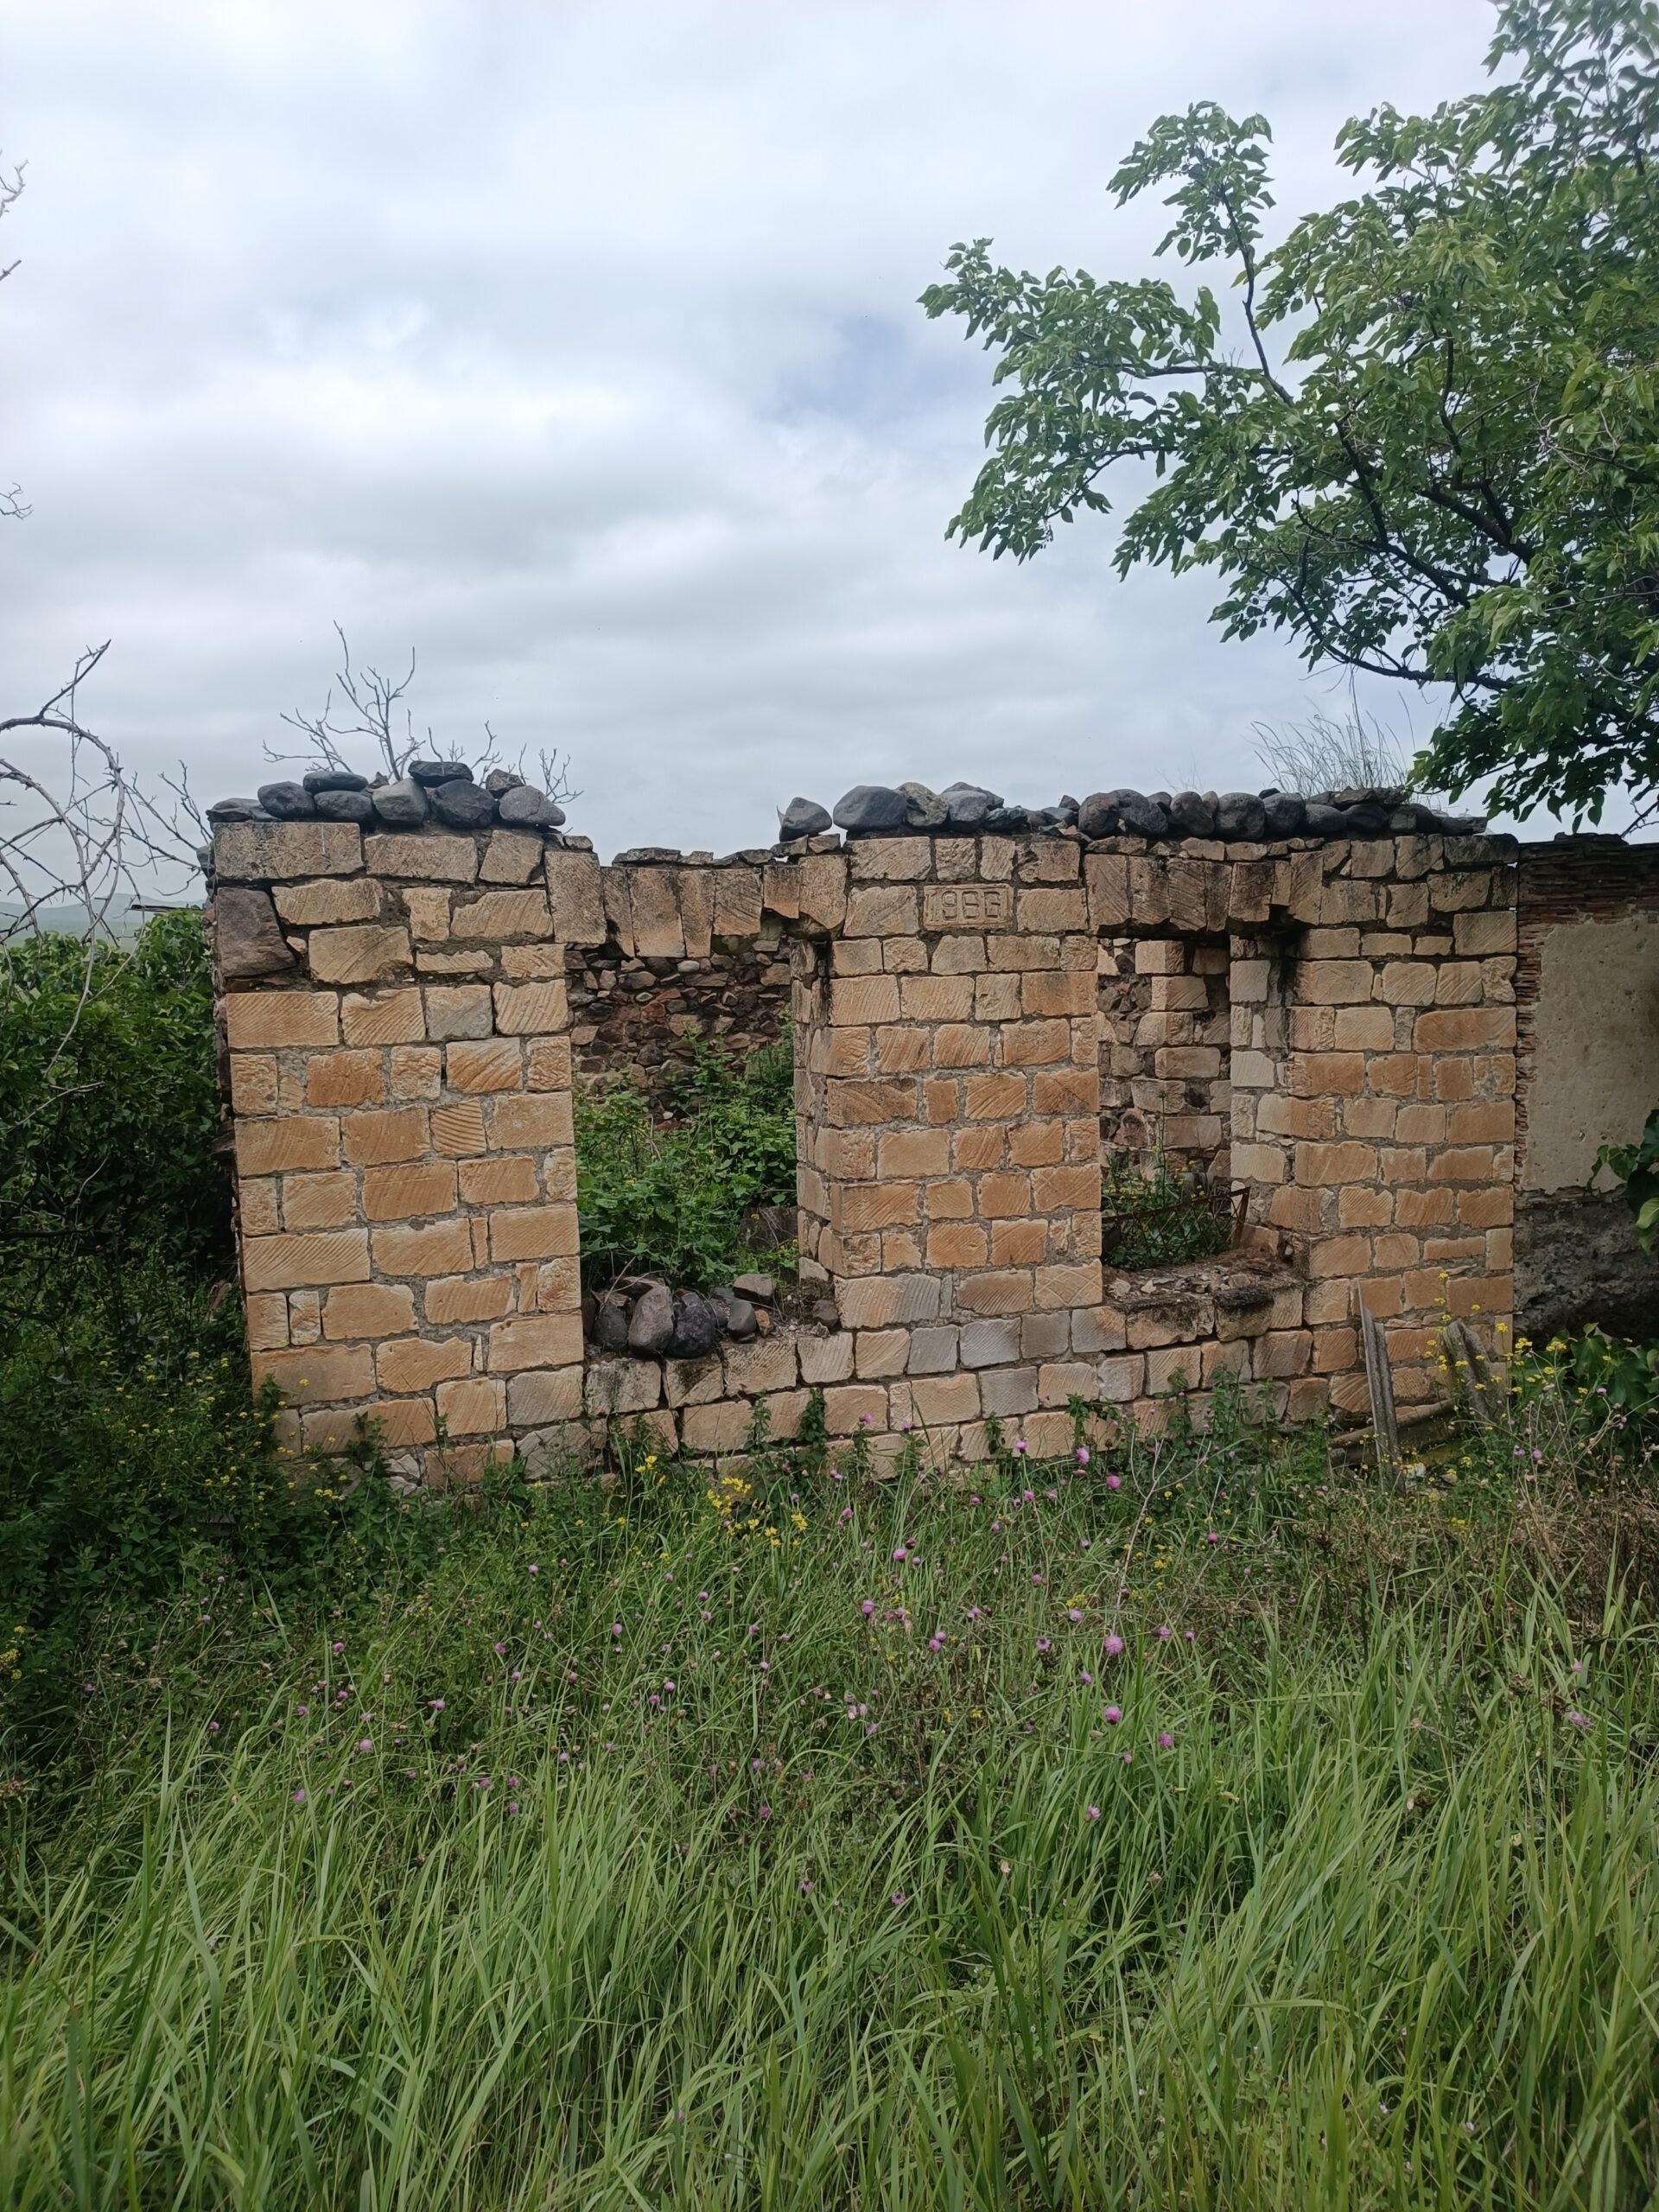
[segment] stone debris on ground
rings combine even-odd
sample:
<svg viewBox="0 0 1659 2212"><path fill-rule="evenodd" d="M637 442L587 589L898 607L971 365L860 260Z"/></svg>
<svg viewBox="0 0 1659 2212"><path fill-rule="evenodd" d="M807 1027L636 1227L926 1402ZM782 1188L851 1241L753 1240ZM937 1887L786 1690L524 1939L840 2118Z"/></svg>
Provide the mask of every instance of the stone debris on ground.
<svg viewBox="0 0 1659 2212"><path fill-rule="evenodd" d="M774 1325L774 1309L780 1302L783 1286L770 1274L750 1272L703 1291L673 1290L658 1277L623 1276L583 1301L584 1335L598 1351L609 1355L630 1354L639 1359L695 1360L713 1357L724 1340L741 1344L767 1332ZM808 1327L837 1328L839 1319L832 1300L814 1300L803 1317Z"/></svg>

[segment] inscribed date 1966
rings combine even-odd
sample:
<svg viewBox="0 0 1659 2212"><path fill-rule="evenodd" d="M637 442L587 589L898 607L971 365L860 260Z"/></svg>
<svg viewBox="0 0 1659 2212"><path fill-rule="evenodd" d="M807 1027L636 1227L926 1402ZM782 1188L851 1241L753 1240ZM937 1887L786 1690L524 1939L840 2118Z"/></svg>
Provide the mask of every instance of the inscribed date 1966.
<svg viewBox="0 0 1659 2212"><path fill-rule="evenodd" d="M1001 929L1008 927L1012 920L1012 887L1006 884L934 884L924 887L923 928L928 931L952 929Z"/></svg>

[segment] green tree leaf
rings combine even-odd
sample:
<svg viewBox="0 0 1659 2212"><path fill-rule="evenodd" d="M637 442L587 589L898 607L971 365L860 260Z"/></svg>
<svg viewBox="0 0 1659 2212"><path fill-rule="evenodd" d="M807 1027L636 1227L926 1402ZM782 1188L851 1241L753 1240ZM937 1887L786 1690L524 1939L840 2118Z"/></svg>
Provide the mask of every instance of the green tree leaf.
<svg viewBox="0 0 1659 2212"><path fill-rule="evenodd" d="M1023 561L1080 512L1109 512L1110 470L1123 461L1150 464L1155 483L1122 521L1116 564L1214 569L1223 588L1214 613L1229 637L1287 630L1306 659L1384 675L1449 702L1415 767L1420 783L1459 792L1489 779L1489 804L1598 820L1610 789L1659 790L1659 13L1653 0L1503 0L1488 67L1506 80L1419 118L1383 106L1343 126L1338 156L1370 187L1262 246L1268 124L1203 104L1156 122L1110 180L1119 204L1165 184L1174 219L1160 251L1230 270L1237 308L1224 319L1209 287L1185 302L1166 281L1114 282L1058 269L1041 278L995 265L987 238L957 246L921 302L931 317L954 315L995 354L986 463L949 531Z"/></svg>

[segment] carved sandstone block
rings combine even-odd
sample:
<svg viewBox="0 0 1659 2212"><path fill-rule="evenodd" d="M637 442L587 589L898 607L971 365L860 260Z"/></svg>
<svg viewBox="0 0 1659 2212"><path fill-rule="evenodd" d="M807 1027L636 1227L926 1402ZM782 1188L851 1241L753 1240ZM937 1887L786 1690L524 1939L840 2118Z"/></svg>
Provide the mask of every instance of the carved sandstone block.
<svg viewBox="0 0 1659 2212"><path fill-rule="evenodd" d="M231 823L218 827L213 838L213 868L218 880L263 882L354 874L364 867L363 839L356 824L305 821Z"/></svg>
<svg viewBox="0 0 1659 2212"><path fill-rule="evenodd" d="M479 870L479 880L486 883L528 884L537 876L542 866L543 849L540 836L500 829L490 836Z"/></svg>
<svg viewBox="0 0 1659 2212"><path fill-rule="evenodd" d="M408 972L413 957L409 931L400 926L364 925L314 930L308 943L308 957L313 979L321 983L354 984L391 980Z"/></svg>
<svg viewBox="0 0 1659 2212"><path fill-rule="evenodd" d="M326 880L276 886L272 893L277 912L285 923L296 927L326 926L379 919L384 907L384 888L377 878L368 877Z"/></svg>
<svg viewBox="0 0 1659 2212"><path fill-rule="evenodd" d="M466 884L476 880L480 854L473 838L427 834L372 834L364 842L364 860L372 874Z"/></svg>
<svg viewBox="0 0 1659 2212"><path fill-rule="evenodd" d="M339 1042L340 1001L334 992L296 990L285 992L251 991L230 995L224 1002L227 1041L232 1050L327 1046Z"/></svg>

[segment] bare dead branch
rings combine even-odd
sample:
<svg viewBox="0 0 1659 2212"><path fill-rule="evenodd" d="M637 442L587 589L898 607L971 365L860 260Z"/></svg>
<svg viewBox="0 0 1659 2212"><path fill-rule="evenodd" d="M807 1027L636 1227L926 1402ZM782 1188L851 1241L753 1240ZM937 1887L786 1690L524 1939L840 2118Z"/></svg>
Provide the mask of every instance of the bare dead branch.
<svg viewBox="0 0 1659 2212"><path fill-rule="evenodd" d="M556 748L550 751L544 748L538 751L537 783L548 798L562 805L568 805L582 796L581 791L571 783L572 763L569 755ZM523 773L524 755L521 752L517 765L519 772Z"/></svg>
<svg viewBox="0 0 1659 2212"><path fill-rule="evenodd" d="M302 753L265 746L265 757L275 764L302 761L309 767L335 771L361 770L361 761L351 760L347 748L367 742L375 751L385 775L401 779L416 754L464 759L480 782L490 769L505 765L499 741L486 721L482 747L440 750L430 725L418 734L406 697L417 670L414 650L402 675L394 678L372 665L355 666L345 630L337 621L334 626L340 650L340 665L320 713L286 712L281 719L308 741ZM541 751L539 786L549 798L563 804L581 795L571 785L569 756ZM512 772L526 781L524 749L512 765Z"/></svg>
<svg viewBox="0 0 1659 2212"><path fill-rule="evenodd" d="M22 192L26 164L17 163L9 174L0 164L0 219L3 219ZM22 499L20 485L15 483L0 491L0 519L21 519L30 512ZM0 282L10 276L20 264L16 259L0 266Z"/></svg>
<svg viewBox="0 0 1659 2212"><path fill-rule="evenodd" d="M341 664L334 682L344 701L343 709L336 711L334 687L331 687L320 714L309 715L298 709L283 715L282 720L308 740L308 752L303 755L265 747L266 757L276 763L305 758L315 767L340 770L351 767L342 747L354 740L368 740L376 748L388 776L400 778L419 748L411 715L402 702L416 673L416 655L411 652L408 669L399 679L386 675L372 665L359 671L353 666L348 639L338 621L334 626L340 642Z"/></svg>
<svg viewBox="0 0 1659 2212"><path fill-rule="evenodd" d="M200 833L147 795L110 745L80 718L79 691L110 650L107 641L80 654L71 677L33 712L0 718L0 950L49 932L80 938L86 950L89 973L94 947L117 942L128 906L174 875L188 887Z"/></svg>

